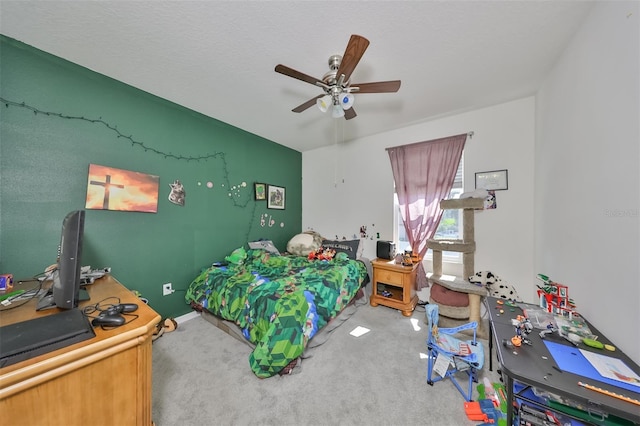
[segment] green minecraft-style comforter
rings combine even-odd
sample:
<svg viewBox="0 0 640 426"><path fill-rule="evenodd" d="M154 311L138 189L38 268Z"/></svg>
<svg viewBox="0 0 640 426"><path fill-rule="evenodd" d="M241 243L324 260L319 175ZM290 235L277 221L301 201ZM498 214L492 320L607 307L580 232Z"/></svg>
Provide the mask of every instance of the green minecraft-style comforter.
<svg viewBox="0 0 640 426"><path fill-rule="evenodd" d="M261 249L236 249L231 257L234 262L224 266L213 266L205 270L190 284L185 297L187 303L194 302L215 315L235 323L242 330L244 337L256 346L248 359L252 370L260 379L273 376L302 354L309 340L345 307L353 298L362 284L366 284L367 271L364 262L349 259L343 252L330 261L310 260L304 257L273 254Z"/></svg>

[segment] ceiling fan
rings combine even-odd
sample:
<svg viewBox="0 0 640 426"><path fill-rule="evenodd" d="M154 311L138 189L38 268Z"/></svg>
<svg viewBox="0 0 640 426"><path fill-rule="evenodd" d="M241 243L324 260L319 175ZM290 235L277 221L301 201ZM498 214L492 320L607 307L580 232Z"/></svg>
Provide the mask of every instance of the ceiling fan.
<svg viewBox="0 0 640 426"><path fill-rule="evenodd" d="M275 66L275 71L288 76L320 87L324 90L324 94L319 95L296 107L292 111L298 113L302 112L316 104L321 111L325 112L329 110L334 118L344 117L348 120L353 118L357 115L352 107L354 100L352 93L387 93L396 92L400 89L401 80L396 80L355 84L350 82L351 75L369 45L369 41L360 35L351 35L349 42L343 55L332 55L328 61L330 70L320 79L308 75L281 64Z"/></svg>

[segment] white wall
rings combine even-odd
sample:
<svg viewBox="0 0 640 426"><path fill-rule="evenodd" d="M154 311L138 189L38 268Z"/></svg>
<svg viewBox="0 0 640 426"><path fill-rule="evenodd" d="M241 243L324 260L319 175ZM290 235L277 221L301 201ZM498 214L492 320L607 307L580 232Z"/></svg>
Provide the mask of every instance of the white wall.
<svg viewBox="0 0 640 426"><path fill-rule="evenodd" d="M536 96L411 126L391 132L303 153L303 229L313 228L327 236L353 237L364 224L374 239L368 240L365 255L375 258L375 236L378 231L381 239L392 239L392 207L393 179L385 148L472 131L476 134L466 145L465 190L474 189L474 171L509 169L509 190L498 192L498 209L476 213L476 270L490 269L512 283L525 300L534 301L536 273L543 273L566 285L580 312L636 362L640 364L640 341L638 334L640 315L640 2L599 2L563 54ZM336 133L338 141L342 120L338 120Z"/></svg>
<svg viewBox="0 0 640 426"><path fill-rule="evenodd" d="M393 178L389 159L385 148L474 131L474 135L465 145L465 190L474 190L474 172L508 169L509 190L497 192L497 209L476 212L476 270L490 270L516 286L518 292L525 300L533 301L535 276L533 268L533 175L535 98L528 97L519 100L423 123L346 143L338 142L332 146L303 153L303 229L313 229L328 237L359 237L360 226L366 226L371 238L366 240L365 257L374 258L377 232L381 239L393 239ZM338 139L344 120L336 120ZM461 267L453 269L461 275Z"/></svg>
<svg viewBox="0 0 640 426"><path fill-rule="evenodd" d="M579 311L636 362L640 364L640 268L640 129L640 3L634 2L598 2L546 80L538 95L536 118L537 123L535 180L536 234L535 268L556 281L567 285Z"/></svg>

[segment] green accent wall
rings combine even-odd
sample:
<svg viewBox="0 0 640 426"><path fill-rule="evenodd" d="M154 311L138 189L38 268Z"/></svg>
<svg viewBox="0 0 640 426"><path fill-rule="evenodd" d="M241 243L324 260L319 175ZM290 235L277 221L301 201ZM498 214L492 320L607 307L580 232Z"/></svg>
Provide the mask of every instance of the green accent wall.
<svg viewBox="0 0 640 426"><path fill-rule="evenodd" d="M0 36L0 228L0 273L13 273L16 280L30 279L56 260L62 221L68 212L85 207L89 164L96 164L159 176L158 213L87 210L86 215L82 264L96 268L111 267L113 275L129 289L138 290L163 317L177 316L191 311L184 301L185 289L202 268L222 259L234 249L256 239L270 239L283 251L290 237L301 231L302 158L301 153L170 102L4 36ZM267 209L266 201L254 201L254 181L286 187L285 210ZM180 180L185 187L186 197L184 207L171 203L168 198L173 180ZM162 283L172 282L176 293L162 297Z"/></svg>

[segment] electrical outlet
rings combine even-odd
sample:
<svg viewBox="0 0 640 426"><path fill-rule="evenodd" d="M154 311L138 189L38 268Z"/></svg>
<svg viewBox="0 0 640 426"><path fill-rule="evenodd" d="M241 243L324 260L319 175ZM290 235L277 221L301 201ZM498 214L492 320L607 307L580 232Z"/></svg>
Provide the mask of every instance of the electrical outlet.
<svg viewBox="0 0 640 426"><path fill-rule="evenodd" d="M174 291L172 287L172 283L167 283L163 284L163 296L166 296L172 294Z"/></svg>

